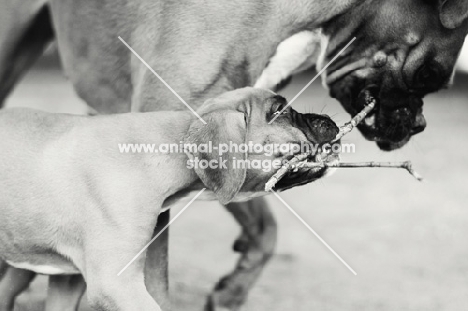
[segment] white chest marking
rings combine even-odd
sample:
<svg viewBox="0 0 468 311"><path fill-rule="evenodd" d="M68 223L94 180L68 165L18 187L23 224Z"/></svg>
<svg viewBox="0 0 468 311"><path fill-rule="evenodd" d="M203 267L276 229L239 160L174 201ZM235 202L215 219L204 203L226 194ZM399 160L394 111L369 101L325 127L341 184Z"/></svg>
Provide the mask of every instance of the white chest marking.
<svg viewBox="0 0 468 311"><path fill-rule="evenodd" d="M326 59L326 53L329 42L330 41L328 36L322 35L321 38L321 51L318 58L317 63L317 71L321 71L324 68ZM326 71L322 74L322 86L327 90L328 90L328 86L326 83L327 74Z"/></svg>
<svg viewBox="0 0 468 311"><path fill-rule="evenodd" d="M44 265L33 265L29 263L15 263L8 261L6 262L13 267L20 269L22 269L32 271L39 274L51 275L55 275L70 274L70 271L66 271L60 268Z"/></svg>
<svg viewBox="0 0 468 311"><path fill-rule="evenodd" d="M257 81L254 87L258 88L273 89L284 80L292 75L308 69L316 64L320 50L320 40L321 36L319 31L302 31L286 39L278 45L276 54L271 58L269 64Z"/></svg>

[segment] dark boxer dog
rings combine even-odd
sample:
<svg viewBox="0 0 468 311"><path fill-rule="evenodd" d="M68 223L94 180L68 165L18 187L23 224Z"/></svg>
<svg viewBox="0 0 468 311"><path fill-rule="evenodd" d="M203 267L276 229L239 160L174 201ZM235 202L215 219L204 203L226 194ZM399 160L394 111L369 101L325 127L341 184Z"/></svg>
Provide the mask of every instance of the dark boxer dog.
<svg viewBox="0 0 468 311"><path fill-rule="evenodd" d="M366 138L377 142L378 146L384 150L393 150L404 146L412 136L423 131L426 126L426 122L422 113L423 97L448 86L451 81L455 64L467 33L468 1L460 0L422 0L416 1L397 0L393 1L362 1L353 9L340 16L324 27L324 33L330 38L326 49L327 59L333 57L338 50L349 41L350 36L357 36L357 43L341 59L330 66L325 77L331 96L337 98L351 115L362 109L363 102L359 100L363 90L370 89L374 96L379 99L378 110L358 127Z"/></svg>
<svg viewBox="0 0 468 311"><path fill-rule="evenodd" d="M449 82L454 64L467 32L468 0L215 0L204 1L202 5L194 1L158 0L28 0L18 1L0 0L0 101L4 100L19 78L50 41L57 38L63 65L78 94L98 113L105 114L132 111L144 111L186 109L179 101L116 37L121 36L195 109L207 99L215 97L225 91L255 84L273 58L280 59L285 55L279 47L298 34L320 28L327 39L321 65L329 60L354 37L358 38L326 72L325 79L332 96L337 98L350 114L355 114L362 105L360 95L364 89L370 89L379 100L378 110L360 128L366 138L376 141L381 149L392 150L401 147L414 135L422 131L426 125L422 112L422 98L428 93L437 91ZM218 284L210 298L207 308L237 310L247 297L247 293L273 252L276 240L276 223L264 201L257 199L249 203L227 205L245 232L235 246L242 256L235 270ZM149 250L145 273L149 292L164 306L167 287L154 279L167 280L167 235L162 235Z"/></svg>

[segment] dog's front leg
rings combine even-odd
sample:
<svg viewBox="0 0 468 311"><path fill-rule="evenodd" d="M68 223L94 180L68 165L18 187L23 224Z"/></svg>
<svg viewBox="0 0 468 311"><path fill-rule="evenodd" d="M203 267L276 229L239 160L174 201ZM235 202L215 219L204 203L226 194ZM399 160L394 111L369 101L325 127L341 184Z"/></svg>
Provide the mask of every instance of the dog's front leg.
<svg viewBox="0 0 468 311"><path fill-rule="evenodd" d="M82 275L53 275L49 277L48 293L46 301L46 311L77 311L82 297L86 288L86 285Z"/></svg>
<svg viewBox="0 0 468 311"><path fill-rule="evenodd" d="M115 236L113 237L117 239L113 245L105 244L109 241L98 239L99 243L92 243L95 245L86 249L93 249L93 254L86 264L86 279L88 291L88 301L90 305L94 310L110 311L162 311L159 306L147 291L144 281L144 275L145 253L141 254L139 258L132 263L120 276L117 275L122 268L138 253L139 249L131 247L125 249L120 247L133 241L127 240L129 242L123 242ZM143 248L144 244L134 241L139 248ZM122 245L117 245L120 241Z"/></svg>
<svg viewBox="0 0 468 311"><path fill-rule="evenodd" d="M239 239L237 239L234 245L234 250L242 254L234 271L221 279L215 287L214 291L209 298L206 308L207 311L229 310L231 311L238 310L246 300L250 289L259 277L265 266L271 257L276 247L277 235L277 227L276 222L272 213L264 198L256 198L247 202L228 204L226 207L233 215L238 222L242 227L242 233Z"/></svg>
<svg viewBox="0 0 468 311"><path fill-rule="evenodd" d="M160 307L152 298L146 290L144 283L143 273L138 277L127 278L123 277L120 279L114 279L108 274L104 275L101 273L94 276L90 277L89 281L88 300L90 305L93 310L102 311L133 311L137 310L146 311L161 311ZM133 268L129 268L130 272L135 272ZM99 280L96 278L102 278Z"/></svg>
<svg viewBox="0 0 468 311"><path fill-rule="evenodd" d="M2 262L1 264L3 272L0 276L0 311L12 311L14 307L15 298L28 287L30 283L36 275L36 273L27 270L19 269L9 266Z"/></svg>
<svg viewBox="0 0 468 311"><path fill-rule="evenodd" d="M120 207L112 209L101 209L106 212L93 216L85 237L84 254L84 276L86 280L88 292L88 299L90 306L96 310L115 311L161 311L160 307L146 290L144 273L146 254L144 250L130 265L126 266L145 246L152 238L153 229L156 225L156 216L160 209L146 209L139 204L135 204L138 208L128 208Z"/></svg>

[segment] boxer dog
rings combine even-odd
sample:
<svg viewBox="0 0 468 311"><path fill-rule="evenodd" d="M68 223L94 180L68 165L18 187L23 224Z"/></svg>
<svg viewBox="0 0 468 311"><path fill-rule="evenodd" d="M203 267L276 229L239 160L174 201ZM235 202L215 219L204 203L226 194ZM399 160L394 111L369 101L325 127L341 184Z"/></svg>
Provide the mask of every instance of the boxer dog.
<svg viewBox="0 0 468 311"><path fill-rule="evenodd" d="M320 144L332 141L340 130L329 117L313 114L300 114L290 108L272 125L268 124L287 104L285 99L267 90L244 88L224 94L206 103L197 113L207 122L206 126L189 111L151 113L88 117L47 113L29 109L6 109L0 113L0 145L2 150L9 150L0 154L0 215L0 257L13 267L51 275L68 275L81 274L87 283L89 303L95 310L124 311L153 311L161 309L147 291L144 282L145 253L119 276L117 274L150 240L160 212L179 198L204 188L210 189L205 199L215 198L223 204L239 200L244 201L252 195L266 194L263 187L277 170L255 168L244 165L236 166L234 161L277 160L280 164L294 155L290 152L252 153L229 149L225 155L191 147L179 154L161 153L119 153L118 143L152 143L158 146L183 142L187 145L199 146L212 142L213 146L252 144L256 145L307 144ZM277 186L278 190L313 181L325 175L327 168L316 172L302 169L291 174ZM187 164L196 159L226 163L225 167L204 169L197 166L191 169ZM13 311L13 301L5 301L9 293L1 292L0 311ZM0 288L6 291L10 287L3 278Z"/></svg>
<svg viewBox="0 0 468 311"><path fill-rule="evenodd" d="M195 109L206 100L226 91L255 84L262 76L277 72L286 77L300 67L309 46L296 36L310 37L305 32L321 29L323 37L321 68L355 37L355 41L324 73L324 82L331 95L339 100L349 113L354 114L362 105L360 98L363 90L368 89L379 99L378 108L359 128L365 137L375 141L382 150L393 150L406 144L412 136L422 131L426 125L422 112L422 97L443 88L450 80L454 64L467 32L468 0L234 0L211 0L200 3L193 1L159 0L30 0L16 1L0 0L0 102L4 99L24 72L50 41L57 39L63 65L78 94L98 113L105 114L134 111L174 110L186 109L179 101L116 37L121 36ZM246 299L248 291L270 257L276 242L276 223L265 202L261 198L249 202L228 204L227 208L241 224L244 233L234 246L242 255L235 270L218 283L207 305L207 310L220 309L237 310ZM161 287L154 279L168 279L162 263L167 261L167 235L163 235L148 251L146 275L148 291L161 302L166 298L167 286ZM302 53L291 53L290 47L304 49ZM274 68L285 64L288 68L278 71ZM270 83L276 79L266 79L259 83Z"/></svg>

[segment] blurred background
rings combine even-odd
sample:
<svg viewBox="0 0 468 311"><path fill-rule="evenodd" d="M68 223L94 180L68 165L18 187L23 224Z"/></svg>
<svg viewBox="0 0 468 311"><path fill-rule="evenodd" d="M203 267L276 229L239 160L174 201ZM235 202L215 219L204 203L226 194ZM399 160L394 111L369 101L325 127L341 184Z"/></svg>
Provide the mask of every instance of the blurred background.
<svg viewBox="0 0 468 311"><path fill-rule="evenodd" d="M332 176L314 183L282 193L284 200L304 218L359 275L353 276L273 195L268 198L279 222L279 240L277 253L252 291L245 307L245 311L329 310L466 310L468 305L468 156L468 79L468 75L458 72L453 88L428 97L425 102L425 113L428 124L426 131L416 137L402 150L390 153L380 152L375 144L364 140L357 131L346 137L346 142L356 144L356 154L343 155L343 161L391 161L412 160L416 170L426 178L426 182L420 184L404 171L380 169L341 169ZM231 271L237 258L230 248L240 229L230 215L216 203L196 202L171 227L170 260L171 294L175 310L202 310L207 295L220 276ZM71 85L62 74L56 53L52 48L17 87L7 103L7 107L26 106L54 112L85 113L85 104L75 95ZM330 99L317 81L293 104L294 108L302 112L326 113L339 123L347 122L349 117L335 100ZM46 277L38 277L28 291L20 297L17 310L38 310L37 301L46 294ZM294 78L290 86L281 93L290 100L314 76L313 71ZM459 68L468 71L468 48L462 57ZM80 310L89 310L84 301ZM177 212L182 206L174 206Z"/></svg>

